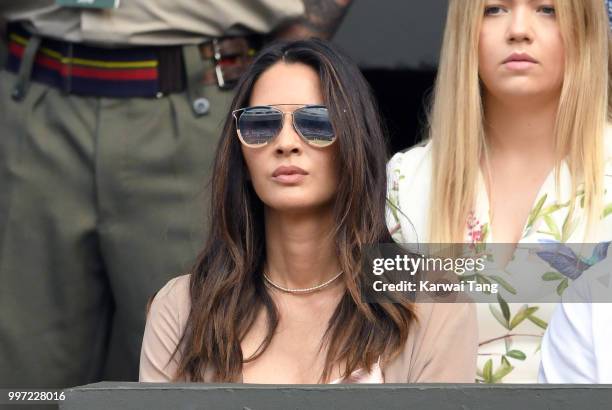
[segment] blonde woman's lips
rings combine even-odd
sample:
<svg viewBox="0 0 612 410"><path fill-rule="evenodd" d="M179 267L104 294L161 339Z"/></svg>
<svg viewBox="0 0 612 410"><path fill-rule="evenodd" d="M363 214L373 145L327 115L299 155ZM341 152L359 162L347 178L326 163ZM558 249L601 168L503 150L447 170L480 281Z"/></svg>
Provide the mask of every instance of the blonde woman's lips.
<svg viewBox="0 0 612 410"><path fill-rule="evenodd" d="M515 52L505 59L502 64L508 69L512 71L523 71L529 69L538 64L537 60L536 60L527 53L519 53Z"/></svg>

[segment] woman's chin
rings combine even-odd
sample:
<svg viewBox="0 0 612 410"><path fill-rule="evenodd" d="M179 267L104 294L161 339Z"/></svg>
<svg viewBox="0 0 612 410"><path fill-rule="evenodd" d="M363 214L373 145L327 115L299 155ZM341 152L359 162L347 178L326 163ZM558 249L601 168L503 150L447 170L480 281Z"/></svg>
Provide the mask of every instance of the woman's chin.
<svg viewBox="0 0 612 410"><path fill-rule="evenodd" d="M311 213L319 213L323 210L329 210L333 209L329 205L329 201L319 201L305 200L305 198L298 199L284 198L282 200L274 201L269 201L266 205L269 210L274 212L306 214Z"/></svg>
<svg viewBox="0 0 612 410"><path fill-rule="evenodd" d="M557 97L561 90L557 87L551 86L526 79L516 79L516 81L510 81L502 87L500 87L493 93L500 99L508 101L514 101L519 100L530 101L546 99Z"/></svg>

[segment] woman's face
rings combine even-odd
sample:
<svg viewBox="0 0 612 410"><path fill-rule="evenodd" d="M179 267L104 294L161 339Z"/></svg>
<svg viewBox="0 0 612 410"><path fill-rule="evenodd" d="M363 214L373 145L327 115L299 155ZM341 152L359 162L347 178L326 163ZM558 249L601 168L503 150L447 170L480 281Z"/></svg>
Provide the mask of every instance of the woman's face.
<svg viewBox="0 0 612 410"><path fill-rule="evenodd" d="M258 196L268 208L281 211L305 211L319 209L329 206L333 203L338 184L338 172L336 160L337 142L325 148L313 147L303 140L296 132L292 124L291 112L303 105L324 104L320 82L317 72L306 64L278 62L266 70L259 78L254 85L249 103L250 106L277 105L279 109L285 112L283 126L279 134L265 146L258 148L252 148L242 145L242 151L253 186Z"/></svg>
<svg viewBox="0 0 612 410"><path fill-rule="evenodd" d="M479 75L487 93L499 99L506 100L515 97L558 97L563 83L564 67L564 46L555 11L553 0L486 0L479 42Z"/></svg>

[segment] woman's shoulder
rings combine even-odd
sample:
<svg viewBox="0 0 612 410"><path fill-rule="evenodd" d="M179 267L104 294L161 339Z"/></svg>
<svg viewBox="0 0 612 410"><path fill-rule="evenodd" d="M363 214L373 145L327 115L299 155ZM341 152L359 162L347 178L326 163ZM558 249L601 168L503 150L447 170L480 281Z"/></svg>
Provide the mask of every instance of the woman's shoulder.
<svg viewBox="0 0 612 410"><path fill-rule="evenodd" d="M174 379L178 366L178 359L174 353L179 344L186 324L190 309L189 287L190 275L183 275L170 280L158 291L151 302L148 312L141 351L139 380L146 382L168 382Z"/></svg>
<svg viewBox="0 0 612 410"><path fill-rule="evenodd" d="M189 287L191 275L188 274L176 277L168 281L156 294L151 303L150 312L151 316L163 316L165 320L169 320L175 324L177 328L182 329L188 316L190 309L190 302Z"/></svg>
<svg viewBox="0 0 612 410"><path fill-rule="evenodd" d="M189 290L189 286L191 274L186 274L170 279L157 293L155 298L166 299L166 298L173 299L180 298L184 296L188 296Z"/></svg>
<svg viewBox="0 0 612 410"><path fill-rule="evenodd" d="M395 154L389 162L387 168L387 225L395 241L403 243L410 243L421 242L425 240L428 228L428 214L431 191L432 165L432 155L431 142L425 142L406 151Z"/></svg>
<svg viewBox="0 0 612 410"><path fill-rule="evenodd" d="M429 191L431 187L432 169L432 151L431 142L424 142L405 151L399 152L392 157L387 166L388 190L392 195L392 191L399 192L409 192L413 195L418 193L421 198L425 191Z"/></svg>
<svg viewBox="0 0 612 410"><path fill-rule="evenodd" d="M431 141L425 141L406 150L395 153L387 165L388 173L390 178L401 175L413 175L415 171L429 164L431 157Z"/></svg>
<svg viewBox="0 0 612 410"><path fill-rule="evenodd" d="M189 286L191 274L186 274L170 279L156 294L153 302L160 301L176 303L180 304L182 302L189 301Z"/></svg>

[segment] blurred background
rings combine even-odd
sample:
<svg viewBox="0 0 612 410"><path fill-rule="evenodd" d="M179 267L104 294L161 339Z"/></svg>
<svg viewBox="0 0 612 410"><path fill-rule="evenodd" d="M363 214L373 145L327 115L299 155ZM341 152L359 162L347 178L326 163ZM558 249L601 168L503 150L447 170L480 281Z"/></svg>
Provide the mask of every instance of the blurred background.
<svg viewBox="0 0 612 410"><path fill-rule="evenodd" d="M409 1L385 0L372 1L354 1L334 38L334 42L350 55L359 65L372 86L377 97L391 137L391 152L395 152L413 145L421 139L426 120L424 107L431 92L436 73L443 32L447 4L447 0Z"/></svg>

